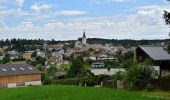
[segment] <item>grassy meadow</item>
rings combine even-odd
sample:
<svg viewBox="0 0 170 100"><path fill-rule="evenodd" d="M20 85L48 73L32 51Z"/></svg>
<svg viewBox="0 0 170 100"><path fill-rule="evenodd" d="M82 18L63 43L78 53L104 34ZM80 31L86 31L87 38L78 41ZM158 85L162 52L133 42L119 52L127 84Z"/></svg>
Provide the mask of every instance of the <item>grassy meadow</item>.
<svg viewBox="0 0 170 100"><path fill-rule="evenodd" d="M84 87L68 86L50 85L48 86L37 86L18 88L5 89L0 89L0 100L167 100L156 97L142 96L142 94L138 92L132 92L125 90L118 90L103 88L96 88Z"/></svg>

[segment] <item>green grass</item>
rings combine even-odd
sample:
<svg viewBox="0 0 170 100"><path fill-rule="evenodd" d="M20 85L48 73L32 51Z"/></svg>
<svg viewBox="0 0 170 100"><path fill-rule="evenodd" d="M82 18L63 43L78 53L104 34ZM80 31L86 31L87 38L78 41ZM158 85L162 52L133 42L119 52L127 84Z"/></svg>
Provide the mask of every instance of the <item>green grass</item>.
<svg viewBox="0 0 170 100"><path fill-rule="evenodd" d="M49 86L40 86L30 87L20 88L4 89L0 89L0 100L165 100L165 99L142 96L139 92L132 92L124 90L118 90L103 88L95 88L85 87L67 86L56 86L53 85Z"/></svg>
<svg viewBox="0 0 170 100"><path fill-rule="evenodd" d="M170 100L170 90L169 92L159 91L148 92L146 91L142 91L141 94L147 96L153 96L158 97L169 98Z"/></svg>

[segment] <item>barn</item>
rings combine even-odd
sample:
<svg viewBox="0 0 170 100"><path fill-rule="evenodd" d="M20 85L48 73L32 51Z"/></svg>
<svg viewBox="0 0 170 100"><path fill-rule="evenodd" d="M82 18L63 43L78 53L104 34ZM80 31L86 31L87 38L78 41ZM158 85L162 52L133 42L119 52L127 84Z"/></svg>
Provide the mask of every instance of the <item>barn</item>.
<svg viewBox="0 0 170 100"><path fill-rule="evenodd" d="M141 46L137 47L134 53L134 60L139 61L137 62L142 62L147 59L150 59L152 61L153 65L159 72L158 72L160 76L166 76L170 74L170 55L167 51L167 46L165 45L139 45Z"/></svg>
<svg viewBox="0 0 170 100"><path fill-rule="evenodd" d="M2 88L9 87L7 88L14 87L22 86L33 85L40 85L41 83L41 74L42 72L38 70L34 67L28 64L0 64L0 87Z"/></svg>

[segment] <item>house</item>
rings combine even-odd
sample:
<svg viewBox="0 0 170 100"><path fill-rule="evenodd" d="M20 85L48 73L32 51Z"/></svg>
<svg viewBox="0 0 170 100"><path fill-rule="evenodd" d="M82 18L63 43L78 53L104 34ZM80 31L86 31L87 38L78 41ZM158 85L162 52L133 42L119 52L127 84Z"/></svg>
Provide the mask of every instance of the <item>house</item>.
<svg viewBox="0 0 170 100"><path fill-rule="evenodd" d="M37 53L37 57L45 57L46 56L45 53L46 52L40 51L38 49Z"/></svg>
<svg viewBox="0 0 170 100"><path fill-rule="evenodd" d="M32 53L27 52L23 54L23 58L27 59L31 59Z"/></svg>
<svg viewBox="0 0 170 100"><path fill-rule="evenodd" d="M92 63L92 68L104 68L104 63L102 62L96 62Z"/></svg>
<svg viewBox="0 0 170 100"><path fill-rule="evenodd" d="M8 88L13 87L23 86L32 85L40 85L41 83L41 73L40 71L36 69L32 66L28 64L0 64L0 86L1 88L8 87Z"/></svg>
<svg viewBox="0 0 170 100"><path fill-rule="evenodd" d="M3 48L0 48L0 53L3 54L4 52Z"/></svg>
<svg viewBox="0 0 170 100"><path fill-rule="evenodd" d="M52 61L56 64L59 65L63 64L63 56L64 52L59 52L61 51L57 52L53 52L51 55L52 57Z"/></svg>
<svg viewBox="0 0 170 100"><path fill-rule="evenodd" d="M95 75L110 75L111 76L117 73L118 72L123 72L126 70L123 68L109 68L111 69L105 68L94 68L90 70L92 71L91 72Z"/></svg>
<svg viewBox="0 0 170 100"><path fill-rule="evenodd" d="M3 60L4 56L0 56L0 60Z"/></svg>
<svg viewBox="0 0 170 100"><path fill-rule="evenodd" d="M10 59L13 59L11 60L16 59L17 59L19 54L17 53L19 52L12 50L14 51L9 51L8 54L10 55Z"/></svg>
<svg viewBox="0 0 170 100"><path fill-rule="evenodd" d="M142 45L140 46L135 49L134 56L134 60L139 62L143 62L146 58L147 59L151 60L153 64L155 69L157 70L159 75L161 76L165 76L169 74L170 74L170 53L169 55L166 49L168 47L165 45Z"/></svg>

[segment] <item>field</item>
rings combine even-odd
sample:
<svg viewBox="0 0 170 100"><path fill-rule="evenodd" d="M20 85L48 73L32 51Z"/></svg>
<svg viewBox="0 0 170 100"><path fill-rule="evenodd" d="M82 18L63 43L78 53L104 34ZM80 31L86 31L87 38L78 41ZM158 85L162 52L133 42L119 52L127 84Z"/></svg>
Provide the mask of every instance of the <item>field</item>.
<svg viewBox="0 0 170 100"><path fill-rule="evenodd" d="M20 88L4 89L0 89L0 100L163 100L165 99L150 97L142 96L140 93L136 92L131 92L124 90L118 90L103 88L95 88L85 87L67 86L56 86L50 85L52 86L42 86L26 87Z"/></svg>

